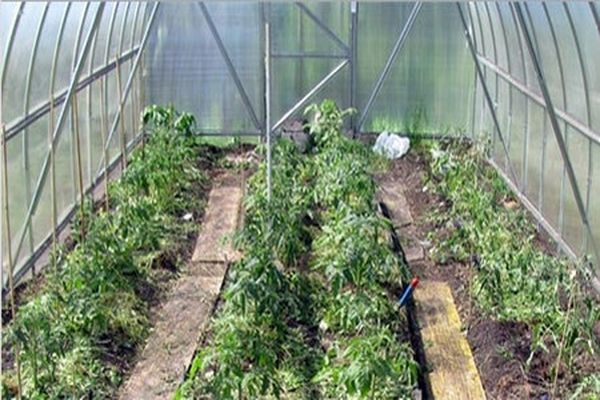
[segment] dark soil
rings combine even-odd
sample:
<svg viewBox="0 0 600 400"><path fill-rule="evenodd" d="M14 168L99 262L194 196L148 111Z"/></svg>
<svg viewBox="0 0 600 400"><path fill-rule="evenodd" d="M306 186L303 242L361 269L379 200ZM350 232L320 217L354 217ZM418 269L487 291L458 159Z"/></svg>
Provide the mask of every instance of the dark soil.
<svg viewBox="0 0 600 400"><path fill-rule="evenodd" d="M471 299L469 292L474 260L468 262L450 261L444 264L437 263L430 257L431 235L439 237L443 234L444 228L435 226L428 220L428 216L432 211L442 209L447 206L441 197L424 189L428 174L428 164L416 151L412 151L404 157L391 163L389 171L383 176L376 178L401 182L405 188L405 195L415 222L407 228L412 240L417 240L425 250L425 258L410 265L412 272L423 279L443 281L448 283L452 290L463 325L477 365L484 388L489 399L550 399L551 384L554 377L553 369L557 355L555 350L551 348L550 353L537 352L528 368L525 363L530 355L531 331L525 324L498 321L484 314ZM578 374L599 370L599 360L584 355L576 360ZM547 253L555 254L556 245L541 231L536 239L536 245ZM565 393L573 384L574 377L561 371L558 382L559 392ZM406 238L402 238L404 247Z"/></svg>
<svg viewBox="0 0 600 400"><path fill-rule="evenodd" d="M157 313L177 279L180 267L191 258L198 233L196 229L187 234L175 247L165 250L153 260L151 266L152 272L149 280L140 280L136 289L138 295L143 302L149 306L149 315L150 325L154 327L157 317ZM225 149L209 145L201 145L198 149L198 156L197 166L208 178L204 181L194 183L190 189L198 200L195 204L197 209L189 210L192 214L192 219L199 227L204 215L204 210L214 177L222 174L227 167L232 168L231 164L222 167L221 162L225 157L233 157L236 165L239 158L244 160L252 158L254 145L241 145L229 149ZM140 347L128 342L118 331L111 336L100 340L100 345L104 350L102 358L106 364L115 368L120 372L123 380L130 372ZM45 273L48 269L45 265L31 278L18 283L15 288L15 300L17 314L20 307L36 296L43 290L46 280ZM13 368L14 358L10 347L4 343L2 347L2 369L7 370ZM9 301L4 301L2 311L2 327L8 325L12 319L12 315ZM66 234L62 238L60 244L67 251L71 250L76 246L69 227ZM94 199L93 209L95 213L104 208L105 198L103 194Z"/></svg>

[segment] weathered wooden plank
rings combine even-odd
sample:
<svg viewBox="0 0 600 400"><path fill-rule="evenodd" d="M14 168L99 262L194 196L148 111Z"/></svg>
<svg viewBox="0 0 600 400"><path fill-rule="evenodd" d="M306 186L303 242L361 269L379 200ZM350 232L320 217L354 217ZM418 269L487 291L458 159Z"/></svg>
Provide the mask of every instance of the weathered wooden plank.
<svg viewBox="0 0 600 400"><path fill-rule="evenodd" d="M237 255L228 239L234 233L238 226L242 195L241 184L235 185L228 182L226 186L215 185L211 191L205 215L192 259L167 297L166 301L158 312L154 328L129 378L120 390L118 399L170 399L180 383L183 376L194 355L200 333L208 324L227 271L227 262L234 260Z"/></svg>
<svg viewBox="0 0 600 400"><path fill-rule="evenodd" d="M461 330L461 322L449 286L443 282L426 281L421 283L414 295L416 307L416 314L424 347L424 352L428 370L427 377L433 398L439 400L478 400L485 399L485 395L469 345Z"/></svg>
<svg viewBox="0 0 600 400"><path fill-rule="evenodd" d="M221 261L222 262L234 260L238 258L238 254L233 248L231 239L238 225L239 221L240 207L242 195L242 189L238 186L223 186L214 188L209 195L207 210L192 258L193 262L203 261L208 262L212 262Z"/></svg>
<svg viewBox="0 0 600 400"><path fill-rule="evenodd" d="M397 182L382 182L377 192L377 196L378 200L384 202L391 214L391 220L395 227L400 228L408 225L413 224L414 220L410 212L410 208L404 194L404 186Z"/></svg>

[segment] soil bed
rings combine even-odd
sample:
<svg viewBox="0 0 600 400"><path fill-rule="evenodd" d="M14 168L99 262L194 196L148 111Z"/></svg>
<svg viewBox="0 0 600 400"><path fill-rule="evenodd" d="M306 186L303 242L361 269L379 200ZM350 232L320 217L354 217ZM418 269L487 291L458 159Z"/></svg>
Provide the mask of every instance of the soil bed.
<svg viewBox="0 0 600 400"><path fill-rule="evenodd" d="M413 240L418 240L425 250L424 259L411 263L410 267L413 273L424 280L434 280L447 282L453 292L462 323L466 332L488 399L500 399L549 398L554 375L553 370L557 358L556 349L551 348L550 352L538 351L529 367L525 365L530 354L531 336L530 328L523 323L498 321L486 315L477 306L469 294L469 285L476 262L460 262L453 260L441 264L433 260L429 251L432 247L431 234L438 240L444 233L444 227L435 227L428 217L434 210L444 210L447 205L439 195L424 189L429 167L427 162L419 152L413 150L401 159L392 162L388 171L376 179L402 182L406 189L404 194L408 202L414 221L408 229ZM583 355L575 361L577 373L584 376L600 370L599 361L588 355ZM536 246L547 253L554 254L556 247L544 233L538 232L535 242ZM572 387L574 383L572 375L561 373L558 378L559 392L566 396L565 389ZM519 206L516 202L513 207Z"/></svg>

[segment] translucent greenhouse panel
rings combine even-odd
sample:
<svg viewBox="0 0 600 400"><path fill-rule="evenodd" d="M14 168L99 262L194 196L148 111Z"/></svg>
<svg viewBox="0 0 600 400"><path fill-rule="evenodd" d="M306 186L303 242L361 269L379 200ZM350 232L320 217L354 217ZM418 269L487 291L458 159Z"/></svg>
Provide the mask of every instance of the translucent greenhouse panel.
<svg viewBox="0 0 600 400"><path fill-rule="evenodd" d="M197 118L199 129L206 132L247 132L256 130L228 70L203 16L199 4L176 5L162 4L157 17L157 27L148 44L148 52L145 60L148 71L148 102L160 104L171 104L181 110L192 112ZM240 46L256 39L248 37L254 27L249 30L248 25L238 24L219 31L221 36L230 35L241 42Z"/></svg>
<svg viewBox="0 0 600 400"><path fill-rule="evenodd" d="M536 38L541 38L535 41L539 51L540 62L543 66L546 82L555 106L564 110L567 102L567 93L562 89L565 82L564 72L565 64L564 58L566 54L558 47L559 41L554 42L552 34L554 30L555 35L567 33L558 25L556 25L548 9L548 15L546 15L547 4L537 3L531 3L527 5L529 13L533 22L532 31L532 35ZM530 75L530 82L538 81L536 75Z"/></svg>
<svg viewBox="0 0 600 400"><path fill-rule="evenodd" d="M589 207L588 214L594 235L597 244L600 245L600 144L594 143L592 146L592 178L590 184L591 189L588 203ZM587 253L590 255L593 251L591 243L588 240ZM600 266L596 271L599 277L600 275ZM596 260L596 265L598 266L600 262L600 260Z"/></svg>
<svg viewBox="0 0 600 400"><path fill-rule="evenodd" d="M563 75L565 83L567 104L565 110L581 121L586 121L587 117L587 110L585 101L584 84L580 60L576 47L576 44L562 3L548 3L547 5L553 25L557 31L557 39L563 65ZM544 63L544 72L546 69L546 63Z"/></svg>
<svg viewBox="0 0 600 400"><path fill-rule="evenodd" d="M520 81L523 82L527 82L526 70L527 70L525 59L527 55L526 51L523 47L521 40L520 32L515 22L515 16L511 4L507 2L499 2L495 4L499 10L501 21L502 21L507 38L507 43L506 50L508 53L508 57L510 60L510 74Z"/></svg>
<svg viewBox="0 0 600 400"><path fill-rule="evenodd" d="M260 121L264 112L263 107L263 94L262 69L264 57L262 53L263 45L260 39L262 29L260 25L260 7L253 3L243 2L230 3L210 2L205 4L217 29L233 65L257 115ZM232 27L240 27L240 33L231 32ZM247 116L246 111L242 110L242 117Z"/></svg>
<svg viewBox="0 0 600 400"><path fill-rule="evenodd" d="M374 103L363 130L369 131L383 124L396 125L396 129L403 130L408 121L423 117L426 130L439 132L460 130L467 131L469 124L470 103L465 101L472 94L473 74L473 63L467 48L461 24L454 4L433 4L425 3L422 8L379 94ZM372 24L360 22L365 28L359 28L359 98L364 100L369 97L374 84L385 64L397 35L403 27L412 5L390 4L395 8L395 12L390 11L383 16L384 10L372 9L373 14L369 15L361 5L360 13L371 19ZM388 36L389 43L377 44L372 42L381 40L378 30L370 30L371 25L395 33Z"/></svg>
<svg viewBox="0 0 600 400"><path fill-rule="evenodd" d="M600 74L598 74L598 65L600 65L600 47L598 44L598 28L595 24L590 8L590 4L577 2L573 2L568 5L581 48L581 53L585 70L587 74L588 93L590 102L591 118L591 128L597 132L600 132L600 114L596 111L600 109Z"/></svg>
<svg viewBox="0 0 600 400"><path fill-rule="evenodd" d="M496 58L496 63L501 69L508 70L507 44L505 38L506 33L498 12L497 3L486 2L484 4L487 15L488 13L488 18L491 22L490 26L493 34L492 36L496 45L496 50L495 54Z"/></svg>
<svg viewBox="0 0 600 400"><path fill-rule="evenodd" d="M272 41L271 45L273 53L294 53L325 54L329 55L334 54L345 56L344 47L349 41L349 30L350 15L348 5L341 2L326 2L309 4L274 3L269 6L272 29ZM325 31L326 28L338 37L342 44ZM316 17L325 27L320 26L311 16Z"/></svg>
<svg viewBox="0 0 600 400"><path fill-rule="evenodd" d="M563 166L562 158L551 126L549 118L546 113L547 122L545 124L548 138L545 149L545 167L543 174L544 195L542 199L543 203L541 209L542 214L557 231L559 230L559 222L558 224L559 215ZM564 129L564 125L561 124L561 129Z"/></svg>
<svg viewBox="0 0 600 400"><path fill-rule="evenodd" d="M575 175L577 184L584 203L587 196L588 176L590 162L589 155L590 148L588 139L574 129L571 128L566 130L567 146L569 156ZM565 175L565 198L563 227L562 225L563 236L577 254L581 254L584 243L584 231L582 221L576 205L571 187Z"/></svg>
<svg viewBox="0 0 600 400"><path fill-rule="evenodd" d="M318 59L282 59L272 59L272 70L277 72L272 78L271 82L273 95L271 108L272 116L272 124L274 124L308 92L338 65L342 60ZM295 114L296 118L302 118L303 112L308 105L326 98L334 99L340 108L349 108L349 80L348 65L331 80L324 86L320 92ZM301 74L298 80L298 73Z"/></svg>
<svg viewBox="0 0 600 400"><path fill-rule="evenodd" d="M358 37L357 95L357 109L362 112L374 86L388 58L397 38L409 16L411 8L411 4L395 3L374 4L368 3L361 3L359 8ZM406 57L405 49L400 52L398 58ZM386 85L390 83L389 76Z"/></svg>
<svg viewBox="0 0 600 400"><path fill-rule="evenodd" d="M12 47L7 62L2 90L3 100L2 118L5 122L9 123L22 115L23 111L23 105L26 83L26 74L22 72L27 68L30 59L34 36L32 33L36 30L38 21L42 13L42 7L36 4L26 3L22 10L18 25L14 34ZM12 27L12 21L6 25L7 28ZM6 42L2 42L3 48Z"/></svg>
<svg viewBox="0 0 600 400"><path fill-rule="evenodd" d="M528 99L529 105L529 137L527 155L525 162L525 170L527 178L527 186L524 193L537 208L540 204L539 199L541 183L543 177L542 170L542 162L544 143L545 138L544 125L544 109L540 106Z"/></svg>

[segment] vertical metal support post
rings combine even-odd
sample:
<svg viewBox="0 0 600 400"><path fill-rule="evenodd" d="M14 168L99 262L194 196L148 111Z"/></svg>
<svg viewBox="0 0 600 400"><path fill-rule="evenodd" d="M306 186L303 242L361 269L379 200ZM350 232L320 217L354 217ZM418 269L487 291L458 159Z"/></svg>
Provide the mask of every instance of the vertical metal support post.
<svg viewBox="0 0 600 400"><path fill-rule="evenodd" d="M380 75L372 90L371 94L368 100L361 116L358 122L358 130L361 132L371 107L379 92L400 50L403 46L409 34L421 8L422 4L421 2L416 2L411 10L406 22L397 39L392 50Z"/></svg>
<svg viewBox="0 0 600 400"><path fill-rule="evenodd" d="M25 224L31 223L32 216L38 206L42 191L43 185L48 175L51 161L51 153L56 146L60 137L60 134L69 111L70 103L82 70L90 48L93 36L101 18L104 7L104 3L100 3L94 17L90 28L87 34L84 47L79 57L76 68L71 77L63 107L60 114L49 144L50 150L42 165L41 172L38 178L32 199L29 205L26 216ZM26 232L25 226L21 231L14 257L16 259L18 258Z"/></svg>
<svg viewBox="0 0 600 400"><path fill-rule="evenodd" d="M465 17L459 2L456 3L463 26L469 49L470 49L483 90L491 115L505 154L509 158L510 158L506 144L500 128L496 113L495 108L486 84L484 75L475 50L471 36L469 32ZM518 182L512 164L509 164L509 169L511 176L515 183Z"/></svg>
<svg viewBox="0 0 600 400"><path fill-rule="evenodd" d="M600 259L600 252L593 234L587 214L576 179L575 175L559 124L546 82L542 68L534 48L532 40L528 30L520 3L515 3L516 11L519 22L524 35L526 44L536 73L541 91L546 105L553 130L562 158L567 170L567 173L571 187L582 222L588 232L593 252L597 263Z"/></svg>
<svg viewBox="0 0 600 400"><path fill-rule="evenodd" d="M350 108L355 109L357 108L356 100L358 64L358 21L359 5L357 1L350 1L350 12L351 16L350 25L350 56L349 54L350 62ZM356 118L354 114L352 114L350 121L352 131L357 134Z"/></svg>
<svg viewBox="0 0 600 400"><path fill-rule="evenodd" d="M265 80L265 133L267 150L266 148L267 166L267 194L269 201L272 199L272 147L271 112L270 107L271 103L270 64L271 59L270 34L270 17L265 22L265 51L264 58Z"/></svg>

